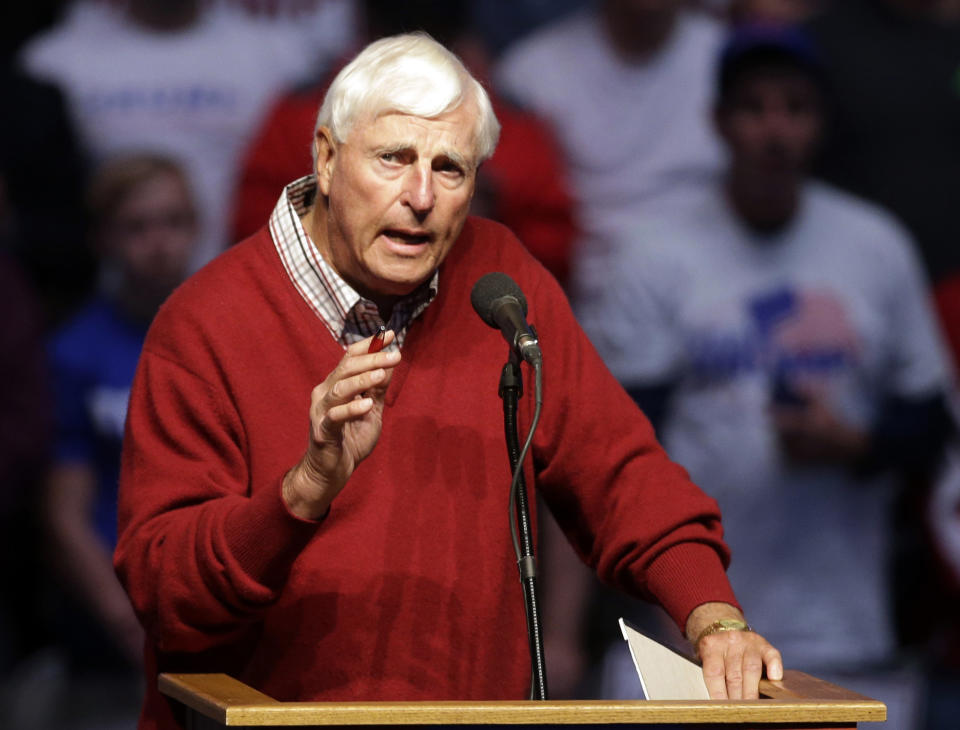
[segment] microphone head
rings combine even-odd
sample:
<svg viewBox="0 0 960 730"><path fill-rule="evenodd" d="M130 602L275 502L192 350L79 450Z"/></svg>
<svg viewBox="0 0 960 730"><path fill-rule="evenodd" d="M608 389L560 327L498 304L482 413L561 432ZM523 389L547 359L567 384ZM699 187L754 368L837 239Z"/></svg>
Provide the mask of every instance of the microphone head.
<svg viewBox="0 0 960 730"><path fill-rule="evenodd" d="M523 292L512 278L501 272L492 272L481 277L475 284L471 293L471 302L474 309L484 322L495 328L500 327L494 318L494 313L500 301L505 297L512 297L518 302L524 315L527 313L527 303Z"/></svg>

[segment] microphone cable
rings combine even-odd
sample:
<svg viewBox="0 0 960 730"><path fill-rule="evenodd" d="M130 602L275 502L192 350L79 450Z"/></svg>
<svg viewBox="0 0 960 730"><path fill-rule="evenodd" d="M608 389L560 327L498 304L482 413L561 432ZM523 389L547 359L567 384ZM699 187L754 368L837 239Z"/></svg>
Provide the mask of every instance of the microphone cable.
<svg viewBox="0 0 960 730"><path fill-rule="evenodd" d="M535 410L525 443L517 457L510 488L510 497L509 514L511 526L511 536L515 554L519 563L524 560L523 550L520 545L519 529L516 512L516 503L519 493L519 484L522 473L523 463L531 445L533 437L541 416L542 408L542 364L535 365Z"/></svg>

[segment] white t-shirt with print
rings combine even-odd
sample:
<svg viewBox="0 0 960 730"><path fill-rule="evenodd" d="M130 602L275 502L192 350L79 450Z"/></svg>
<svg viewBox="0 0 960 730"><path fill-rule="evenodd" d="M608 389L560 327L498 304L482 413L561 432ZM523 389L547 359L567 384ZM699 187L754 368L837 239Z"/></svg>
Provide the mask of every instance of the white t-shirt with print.
<svg viewBox="0 0 960 730"><path fill-rule="evenodd" d="M920 267L904 230L883 212L859 200L815 182L805 187L800 211L788 228L773 236L756 236L734 218L717 182L687 188L673 200L674 220L639 219L621 235L615 264L607 270L607 292L579 305L580 320L617 378L628 387L678 381L661 434L666 449L721 506L726 538L734 554L729 577L752 623L783 652L790 666L816 671L888 661L894 649L887 560L889 556L892 482L883 478L857 480L841 469L821 466L802 468L784 461L769 414L778 373L795 389L819 393L847 422L868 429L886 397L928 394L946 387L950 377Z"/></svg>

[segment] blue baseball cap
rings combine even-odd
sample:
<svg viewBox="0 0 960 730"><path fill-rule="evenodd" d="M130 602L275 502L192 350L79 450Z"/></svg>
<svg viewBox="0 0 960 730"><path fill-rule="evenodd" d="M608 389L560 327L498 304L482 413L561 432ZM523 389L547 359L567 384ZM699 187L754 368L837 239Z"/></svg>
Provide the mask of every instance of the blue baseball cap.
<svg viewBox="0 0 960 730"><path fill-rule="evenodd" d="M795 68L808 74L819 86L824 87L824 67L813 40L798 26L754 22L738 25L731 30L720 51L717 72L717 89L720 96L724 97L736 79L744 71L773 66Z"/></svg>

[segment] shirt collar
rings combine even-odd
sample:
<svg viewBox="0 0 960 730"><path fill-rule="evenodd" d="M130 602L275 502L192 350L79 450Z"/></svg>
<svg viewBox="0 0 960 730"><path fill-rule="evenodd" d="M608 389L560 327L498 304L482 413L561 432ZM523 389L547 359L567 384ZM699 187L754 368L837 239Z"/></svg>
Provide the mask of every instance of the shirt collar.
<svg viewBox="0 0 960 730"><path fill-rule="evenodd" d="M320 254L302 225L301 218L308 210L316 194L316 180L311 175L296 180L285 187L269 219L270 235L291 282L306 302L326 326L337 341L346 346L376 333L382 323L396 333L396 347L402 346L409 325L433 300L437 293L439 275L436 271L431 279L395 304L389 322L383 322L376 305L358 294Z"/></svg>

